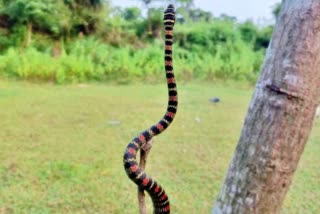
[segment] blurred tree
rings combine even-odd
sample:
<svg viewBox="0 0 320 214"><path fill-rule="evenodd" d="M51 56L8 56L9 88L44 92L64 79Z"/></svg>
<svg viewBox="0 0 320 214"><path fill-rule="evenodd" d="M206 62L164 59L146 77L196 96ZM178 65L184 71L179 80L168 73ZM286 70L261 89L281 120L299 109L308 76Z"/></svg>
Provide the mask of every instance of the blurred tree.
<svg viewBox="0 0 320 214"><path fill-rule="evenodd" d="M126 7L122 13L122 17L126 20L128 21L139 20L137 19L141 18L141 10L137 7L128 7L127 9Z"/></svg>
<svg viewBox="0 0 320 214"><path fill-rule="evenodd" d="M280 2L276 4L275 5L273 8L272 12L276 20L278 16L281 8L281 2Z"/></svg>
<svg viewBox="0 0 320 214"><path fill-rule="evenodd" d="M72 25L72 30L74 34L88 34L93 33L100 30L99 29L103 26L101 26L105 17L106 17L108 8L109 2L108 0L64 0L64 2L69 8L72 13L71 19Z"/></svg>
<svg viewBox="0 0 320 214"><path fill-rule="evenodd" d="M49 0L3 0L3 7L0 12L2 15L7 16L12 25L26 25L26 30L25 43L27 46L31 43L33 27L36 26L40 28L43 26L48 25L48 23L52 23L53 19L51 19L50 14L57 11L53 9L53 2Z"/></svg>
<svg viewBox="0 0 320 214"><path fill-rule="evenodd" d="M230 22L236 22L237 20L235 16L231 16L226 14L221 14L219 18L220 20Z"/></svg>
<svg viewBox="0 0 320 214"><path fill-rule="evenodd" d="M103 31L105 29L104 24L105 19L109 11L108 10L109 0L60 0L56 1L52 0L0 0L0 26L6 29L8 33L6 40L11 40L13 42L7 41L5 43L3 39L3 44L16 44L18 43L13 41L18 39L23 40L25 45L29 46L32 40L32 36L34 31L50 35L52 39L67 38L74 35L95 33ZM24 34L23 38L19 35Z"/></svg>
<svg viewBox="0 0 320 214"><path fill-rule="evenodd" d="M167 0L163 1L159 0L141 0L141 1L145 6L145 7L147 10L148 29L148 34L150 35L154 35L152 24L153 18L151 12L152 6L151 8L152 3L159 2L165 3L167 4L169 2L174 3L176 5L176 9L179 6L185 7L189 8L193 3L193 0L176 0L172 1Z"/></svg>
<svg viewBox="0 0 320 214"><path fill-rule="evenodd" d="M243 23L239 24L239 28L241 35L242 39L246 42L251 44L255 42L257 36L258 30L254 23L250 20L247 21Z"/></svg>
<svg viewBox="0 0 320 214"><path fill-rule="evenodd" d="M64 3L74 8L75 8L81 5L83 6L94 7L101 7L101 6L104 2L104 0L64 0Z"/></svg>
<svg viewBox="0 0 320 214"><path fill-rule="evenodd" d="M211 13L198 8L199 9L189 9L188 14L192 21L196 22L197 21L203 21L207 22L211 20L212 20L213 17Z"/></svg>
<svg viewBox="0 0 320 214"><path fill-rule="evenodd" d="M270 40L273 30L273 26L268 26L266 27L261 29L257 32L256 39L254 47L255 50L266 49L269 45Z"/></svg>
<svg viewBox="0 0 320 214"><path fill-rule="evenodd" d="M194 3L194 1L192 0L175 0L174 2L177 8L178 7L183 7L189 9L191 9L193 7Z"/></svg>
<svg viewBox="0 0 320 214"><path fill-rule="evenodd" d="M163 9L161 8L151 8L150 11L150 15L149 19L151 24L151 28L149 32L149 35L151 32L151 36L154 38L158 38L160 36L161 28L162 30L163 20Z"/></svg>

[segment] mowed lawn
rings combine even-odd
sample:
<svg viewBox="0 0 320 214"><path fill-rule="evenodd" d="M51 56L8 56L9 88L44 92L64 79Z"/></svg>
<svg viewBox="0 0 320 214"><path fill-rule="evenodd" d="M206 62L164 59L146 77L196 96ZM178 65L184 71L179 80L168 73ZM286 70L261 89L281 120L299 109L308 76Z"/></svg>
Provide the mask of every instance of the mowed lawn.
<svg viewBox="0 0 320 214"><path fill-rule="evenodd" d="M56 213L102 213L129 214L138 213L136 194L136 187L126 176L122 163L122 156L128 142L141 131L158 121L165 111L167 100L166 85L132 85L126 86L97 84L60 86L45 84L35 84L0 81L0 214L17 213L35 214ZM253 89L228 87L194 83L179 85L179 110L175 121L166 132L157 137L149 158L146 171L164 187L169 195L173 213L183 214L196 213L211 213L213 203L219 191L238 139ZM320 119L315 124L312 134L306 147L283 207L282 213L320 213ZM215 105L208 100L213 97L219 97L222 101ZM147 207L152 208L149 198Z"/></svg>

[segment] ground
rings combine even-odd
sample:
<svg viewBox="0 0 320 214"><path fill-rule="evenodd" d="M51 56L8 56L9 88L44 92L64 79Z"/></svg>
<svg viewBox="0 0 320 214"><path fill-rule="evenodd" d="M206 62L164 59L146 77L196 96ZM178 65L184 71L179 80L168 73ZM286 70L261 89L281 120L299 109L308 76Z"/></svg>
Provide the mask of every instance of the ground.
<svg viewBox="0 0 320 214"><path fill-rule="evenodd" d="M167 91L164 85L135 85L123 86L108 84L78 84L63 86L11 82L1 80L0 85L0 143L0 213L104 213L125 214L137 213L136 187L127 177L122 165L122 156L127 143L142 130L157 122L165 111ZM179 85L179 109L176 119L168 130L156 138L147 166L147 172L159 181L166 190L170 198L173 213L210 213L214 201L219 191L235 148L252 93L252 88L199 83ZM320 213L320 167L320 119L315 124L281 213ZM214 97L219 97L221 102L214 104L208 100ZM147 206L151 207L150 199Z"/></svg>

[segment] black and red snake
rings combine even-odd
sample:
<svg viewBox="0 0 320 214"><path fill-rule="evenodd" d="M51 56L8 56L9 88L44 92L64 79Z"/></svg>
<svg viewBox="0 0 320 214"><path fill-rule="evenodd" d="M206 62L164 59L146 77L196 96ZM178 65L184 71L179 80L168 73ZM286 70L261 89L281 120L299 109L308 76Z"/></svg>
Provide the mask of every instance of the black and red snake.
<svg viewBox="0 0 320 214"><path fill-rule="evenodd" d="M146 143L153 137L163 132L172 122L176 114L178 102L177 97L177 92L174 73L173 74L172 57L173 31L173 27L175 22L175 10L173 5L169 5L164 13L165 39L165 67L169 99L166 113L159 122L142 132L129 143L125 151L123 159L125 171L130 179L137 185L144 190L148 192L152 200L154 209L154 214L165 214L170 213L170 206L168 197L165 191L157 182L146 174L138 165L136 157L137 153L141 148Z"/></svg>

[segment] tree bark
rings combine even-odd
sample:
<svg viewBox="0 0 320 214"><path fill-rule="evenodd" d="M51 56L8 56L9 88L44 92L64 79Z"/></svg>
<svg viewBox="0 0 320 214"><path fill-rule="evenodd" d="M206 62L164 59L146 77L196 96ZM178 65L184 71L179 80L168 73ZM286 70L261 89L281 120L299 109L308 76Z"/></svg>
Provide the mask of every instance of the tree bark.
<svg viewBox="0 0 320 214"><path fill-rule="evenodd" d="M26 46L29 46L30 45L32 40L31 41L32 37L32 23L30 22L28 22L27 25L26 40Z"/></svg>
<svg viewBox="0 0 320 214"><path fill-rule="evenodd" d="M141 149L140 152L140 156L139 167L143 170L145 170L146 165L147 161L147 158L150 152L154 141L152 139L146 143ZM139 212L141 214L147 214L147 209L145 201L145 194L143 189L139 187L138 188L138 194Z"/></svg>
<svg viewBox="0 0 320 214"><path fill-rule="evenodd" d="M148 26L148 35L151 36L152 36L152 21L150 11L150 9L147 5L147 12Z"/></svg>
<svg viewBox="0 0 320 214"><path fill-rule="evenodd" d="M245 121L236 150L223 185L214 206L212 214L226 213L268 213L272 214L279 213L284 198L288 190L301 155L313 125L313 121L320 94L320 1L306 0L283 0L281 9L262 69Z"/></svg>

